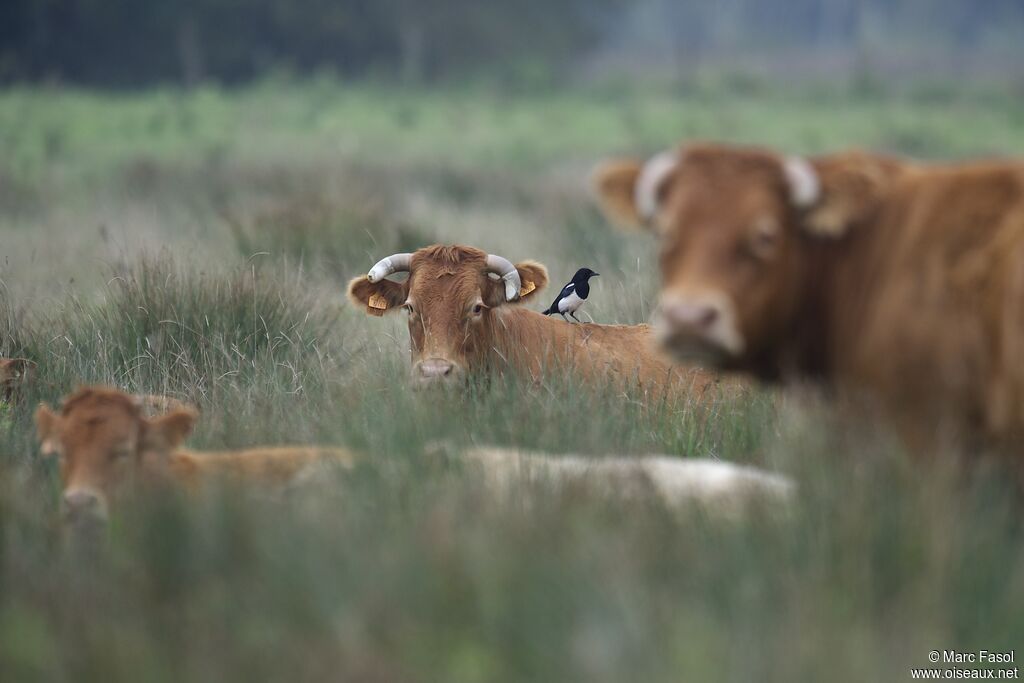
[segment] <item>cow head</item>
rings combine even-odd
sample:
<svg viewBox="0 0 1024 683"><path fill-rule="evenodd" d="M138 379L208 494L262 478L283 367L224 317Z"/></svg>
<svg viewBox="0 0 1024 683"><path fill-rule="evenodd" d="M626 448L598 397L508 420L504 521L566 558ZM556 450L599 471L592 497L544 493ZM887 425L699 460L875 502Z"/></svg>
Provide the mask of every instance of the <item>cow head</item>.
<svg viewBox="0 0 1024 683"><path fill-rule="evenodd" d="M35 366L35 362L22 358L0 358L0 399L10 401L16 397L19 389L29 378Z"/></svg>
<svg viewBox="0 0 1024 683"><path fill-rule="evenodd" d="M416 387L447 385L465 378L470 371L484 363L490 347L489 339L501 307L533 299L547 284L548 276L544 265L529 261L514 265L506 259L471 247L434 245L410 254L397 254L379 261L367 275L351 280L347 293L353 303L372 315L382 315L401 309L407 314L412 351L412 380ZM388 280L388 274L407 271L409 277L403 282Z"/></svg>
<svg viewBox="0 0 1024 683"><path fill-rule="evenodd" d="M660 237L661 296L655 315L656 330L663 345L681 358L696 359L726 367L748 367L782 335L797 314L804 291L807 245L844 239L871 215L892 177L904 166L896 160L855 152L809 160L797 157L782 157L765 150L703 144L657 155L646 162L622 161L606 163L595 173L595 185L605 213L619 224L646 228Z"/></svg>
<svg viewBox="0 0 1024 683"><path fill-rule="evenodd" d="M157 480L168 475L171 451L179 446L195 425L196 413L189 409L176 409L160 417L146 418L139 398L109 388L89 387L80 390L66 399L58 414L44 404L37 409L35 418L43 455L59 455L63 488L62 509L67 521L106 519L110 499L130 488L133 483Z"/></svg>

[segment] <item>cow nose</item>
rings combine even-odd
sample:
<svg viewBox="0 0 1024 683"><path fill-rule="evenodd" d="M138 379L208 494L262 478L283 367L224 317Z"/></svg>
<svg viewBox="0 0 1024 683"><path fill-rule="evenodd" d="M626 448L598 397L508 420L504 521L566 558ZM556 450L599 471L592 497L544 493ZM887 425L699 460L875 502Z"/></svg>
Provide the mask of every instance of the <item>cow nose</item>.
<svg viewBox="0 0 1024 683"><path fill-rule="evenodd" d="M720 310L712 304L695 302L676 301L665 303L662 307L662 314L668 322L677 328L698 331L705 331L714 325L720 315Z"/></svg>
<svg viewBox="0 0 1024 683"><path fill-rule="evenodd" d="M438 358L433 358L420 361L416 364L414 372L414 377L420 386L443 383L449 383L461 378L461 373L458 367L450 361Z"/></svg>
<svg viewBox="0 0 1024 683"><path fill-rule="evenodd" d="M418 369L420 376L429 379L445 377L449 376L452 372L454 365L450 362L440 359L431 359L418 363Z"/></svg>
<svg viewBox="0 0 1024 683"><path fill-rule="evenodd" d="M69 518L80 518L84 517L95 518L104 518L106 514L105 506L99 495L92 491L79 489L65 492L62 498L62 506L64 515Z"/></svg>

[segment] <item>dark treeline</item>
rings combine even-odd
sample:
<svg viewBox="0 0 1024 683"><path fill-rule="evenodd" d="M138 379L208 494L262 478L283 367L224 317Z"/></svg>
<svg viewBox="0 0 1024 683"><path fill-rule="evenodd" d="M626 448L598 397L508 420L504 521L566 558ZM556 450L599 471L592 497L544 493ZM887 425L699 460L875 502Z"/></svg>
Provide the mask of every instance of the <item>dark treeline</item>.
<svg viewBox="0 0 1024 683"><path fill-rule="evenodd" d="M802 71L835 72L841 69L867 70L896 68L902 71L940 75L944 72L1015 72L1018 77L1024 58L1024 0L716 0L707 2L684 0L649 0L634 13L634 32L625 47L634 53L640 45L658 43L676 72L684 72L708 64L734 64L745 59L764 68L781 67ZM645 35L654 40L640 40Z"/></svg>
<svg viewBox="0 0 1024 683"><path fill-rule="evenodd" d="M0 82L52 80L92 85L125 87L168 82L193 83L210 80L233 84L277 70L299 73L328 69L345 76L369 76L424 81L486 73L553 76L597 54L627 55L634 65L654 66L683 73L709 63L745 61L761 65L758 56L799 53L807 63L815 51L838 56L840 64L877 62L936 63L936 54L947 62L995 56L1003 64L1021 63L1024 28L1024 0L279 0L1 0L0 5Z"/></svg>
<svg viewBox="0 0 1024 683"><path fill-rule="evenodd" d="M625 0L515 0L507 3L470 0L5 0L0 3L0 78L6 81L51 79L108 86L129 86L165 81L194 82L207 79L236 83L278 68L298 72L329 68L345 75L375 75L430 79L492 67L528 68L531 64L556 64L592 46L613 19L611 11Z"/></svg>

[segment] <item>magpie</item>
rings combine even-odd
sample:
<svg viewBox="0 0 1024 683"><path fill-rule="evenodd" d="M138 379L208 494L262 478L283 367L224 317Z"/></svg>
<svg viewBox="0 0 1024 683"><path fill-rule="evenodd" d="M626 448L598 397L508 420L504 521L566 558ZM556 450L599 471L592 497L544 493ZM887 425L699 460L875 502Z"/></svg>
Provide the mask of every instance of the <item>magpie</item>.
<svg viewBox="0 0 1024 683"><path fill-rule="evenodd" d="M578 322L582 322L575 316L575 312L579 309L590 293L589 278L600 275L589 268L580 268L569 282L565 285L549 308L542 314L547 315L557 313L567 320L566 313Z"/></svg>

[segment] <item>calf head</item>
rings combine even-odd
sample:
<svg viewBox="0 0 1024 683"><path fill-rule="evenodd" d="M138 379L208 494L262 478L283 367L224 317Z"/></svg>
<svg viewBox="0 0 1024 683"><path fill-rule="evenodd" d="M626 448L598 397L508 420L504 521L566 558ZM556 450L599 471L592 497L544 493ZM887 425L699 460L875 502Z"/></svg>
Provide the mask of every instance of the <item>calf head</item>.
<svg viewBox="0 0 1024 683"><path fill-rule="evenodd" d="M412 355L412 380L415 387L446 385L465 379L468 374L485 363L497 315L501 307L529 300L538 294L549 281L544 265L529 261L514 265L506 259L471 247L434 245L410 254L396 254L378 262L367 275L350 281L348 292L350 299L369 314L379 316L401 309L407 313ZM389 274L408 271L408 277L403 283L387 279Z"/></svg>
<svg viewBox="0 0 1024 683"><path fill-rule="evenodd" d="M177 409L157 418L146 418L138 398L110 388L88 386L65 399L60 412L55 412L45 405L40 405L35 416L42 454L59 456L63 489L62 510L69 521L106 518L110 500L137 484L161 479L169 475L171 451L179 446L195 425L196 413L188 409Z"/></svg>
<svg viewBox="0 0 1024 683"><path fill-rule="evenodd" d="M661 344L680 357L728 367L749 368L784 335L798 313L806 290L809 245L844 239L870 217L902 163L889 158L854 152L812 160L780 156L765 150L703 144L657 155L648 161L621 161L606 163L595 174L596 188L605 213L618 224L642 227L655 233L660 241L661 292L654 322Z"/></svg>

